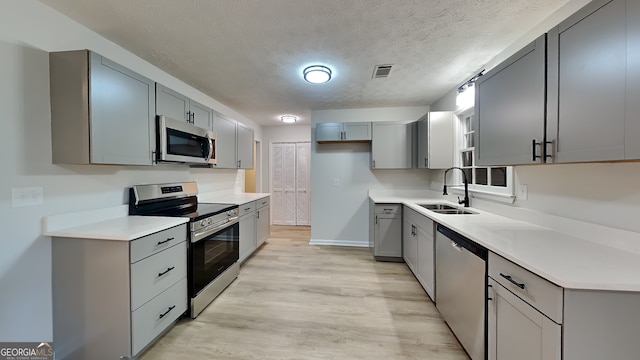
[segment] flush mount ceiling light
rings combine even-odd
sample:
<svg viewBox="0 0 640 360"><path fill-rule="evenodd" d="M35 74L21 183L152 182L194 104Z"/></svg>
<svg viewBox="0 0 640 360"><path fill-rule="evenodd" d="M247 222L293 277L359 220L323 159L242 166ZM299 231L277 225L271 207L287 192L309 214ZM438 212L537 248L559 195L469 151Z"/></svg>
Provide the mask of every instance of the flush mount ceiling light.
<svg viewBox="0 0 640 360"><path fill-rule="evenodd" d="M304 69L303 74L305 80L311 83L319 84L328 82L331 78L332 72L328 67L320 65L314 65L308 67Z"/></svg>
<svg viewBox="0 0 640 360"><path fill-rule="evenodd" d="M282 122L287 123L294 123L299 119L295 116L291 115L284 115L280 117Z"/></svg>

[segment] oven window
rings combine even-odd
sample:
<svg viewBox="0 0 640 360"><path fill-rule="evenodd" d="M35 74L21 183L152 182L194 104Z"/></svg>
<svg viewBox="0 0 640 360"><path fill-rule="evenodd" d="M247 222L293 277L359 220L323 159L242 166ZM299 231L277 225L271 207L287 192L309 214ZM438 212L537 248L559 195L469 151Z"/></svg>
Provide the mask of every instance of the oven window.
<svg viewBox="0 0 640 360"><path fill-rule="evenodd" d="M191 291L191 296L195 296L218 276L237 261L239 257L239 224L237 223L197 242L191 244L191 252L190 257L192 276Z"/></svg>
<svg viewBox="0 0 640 360"><path fill-rule="evenodd" d="M173 129L167 128L167 153L175 155L179 155L195 157L204 157L206 138L186 133Z"/></svg>

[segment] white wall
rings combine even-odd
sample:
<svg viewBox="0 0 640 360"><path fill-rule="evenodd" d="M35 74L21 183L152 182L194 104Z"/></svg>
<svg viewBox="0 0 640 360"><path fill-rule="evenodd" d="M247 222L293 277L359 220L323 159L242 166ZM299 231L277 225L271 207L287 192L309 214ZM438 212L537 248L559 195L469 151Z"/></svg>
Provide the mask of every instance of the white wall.
<svg viewBox="0 0 640 360"><path fill-rule="evenodd" d="M262 161L264 171L262 179L262 192L270 192L270 144L274 142L302 142L311 140L311 125L292 125L288 126L263 126Z"/></svg>
<svg viewBox="0 0 640 360"><path fill-rule="evenodd" d="M51 160L51 134L49 92L48 51L89 48L150 78L161 82L217 110L230 115L255 129L257 138L261 138L261 129L248 119L154 67L121 48L34 0L2 1L0 14L0 120L2 127L0 134L0 167L2 171L0 186L0 228L2 232L0 246L0 341L52 341L51 267L51 239L41 236L42 219L46 216L127 204L126 187L136 184L191 180L198 180L201 192L233 189L236 185L238 170L210 170L168 165L149 167L52 165ZM12 207L12 187L44 187L44 204L30 207Z"/></svg>
<svg viewBox="0 0 640 360"><path fill-rule="evenodd" d="M427 188L429 184L429 176L425 170L373 170L369 169L370 159L370 144L316 144L314 135L315 125L320 122L397 121L417 120L429 111L429 107L403 107L399 108L384 108L329 110L319 110L311 112L312 127L311 164L312 241L322 241L328 243L368 246L368 189L414 189ZM339 185L333 186L336 178Z"/></svg>

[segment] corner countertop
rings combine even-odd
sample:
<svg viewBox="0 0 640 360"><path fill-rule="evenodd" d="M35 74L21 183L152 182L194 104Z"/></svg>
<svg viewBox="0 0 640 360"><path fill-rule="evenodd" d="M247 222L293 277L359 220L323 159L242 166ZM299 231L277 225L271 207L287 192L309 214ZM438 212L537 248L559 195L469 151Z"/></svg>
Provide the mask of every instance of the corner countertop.
<svg viewBox="0 0 640 360"><path fill-rule="evenodd" d="M575 226L575 222L567 221L567 227L562 232L520 220L516 220L471 207L467 209L477 214L455 215L439 214L423 208L418 204L427 204L442 203L454 206L460 206L450 202L438 199L400 196L378 196L370 194L369 198L376 203L395 203L402 204L476 242L489 250L562 287L570 289L618 291L640 291L640 254L611 246L598 242L571 235L571 226Z"/></svg>
<svg viewBox="0 0 640 360"><path fill-rule="evenodd" d="M43 230L43 236L85 239L125 241L130 241L189 222L189 218L145 216L128 216L128 205L94 210L75 213L51 216L44 219Z"/></svg>
<svg viewBox="0 0 640 360"><path fill-rule="evenodd" d="M217 193L206 193L198 195L198 201L205 203L211 203L234 204L241 205L257 200L267 197L271 195L270 193Z"/></svg>

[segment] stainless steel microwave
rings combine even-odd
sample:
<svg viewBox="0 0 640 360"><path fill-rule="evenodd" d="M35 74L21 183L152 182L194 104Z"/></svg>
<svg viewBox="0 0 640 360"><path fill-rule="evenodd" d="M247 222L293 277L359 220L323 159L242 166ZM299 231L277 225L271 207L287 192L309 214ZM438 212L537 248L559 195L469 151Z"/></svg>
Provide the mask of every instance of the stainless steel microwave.
<svg viewBox="0 0 640 360"><path fill-rule="evenodd" d="M173 162L193 164L216 164L216 137L215 132L195 126L184 121L180 121L163 116L157 116L157 142L158 146L157 153L157 162Z"/></svg>

